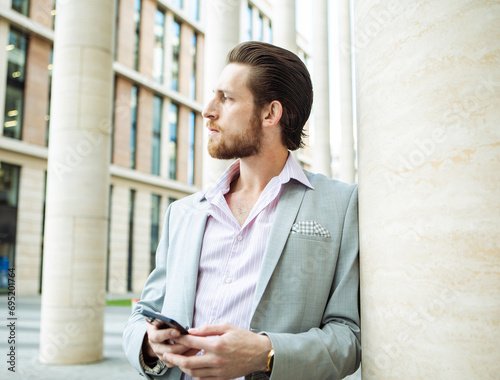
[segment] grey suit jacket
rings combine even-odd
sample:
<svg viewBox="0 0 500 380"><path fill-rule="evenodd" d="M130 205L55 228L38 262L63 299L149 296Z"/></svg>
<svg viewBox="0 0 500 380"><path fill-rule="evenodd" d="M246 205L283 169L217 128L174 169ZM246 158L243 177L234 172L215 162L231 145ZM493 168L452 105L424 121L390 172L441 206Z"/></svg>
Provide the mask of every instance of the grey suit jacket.
<svg viewBox="0 0 500 380"><path fill-rule="evenodd" d="M252 310L251 331L266 332L276 352L271 380L310 379L340 379L354 372L360 364L360 337L358 300L359 282L358 249L357 188L318 174L306 173L314 189L310 189L294 180L284 185L258 279ZM187 326L192 323L201 247L207 216L208 203L200 192L172 204L166 214L161 238L156 255L156 268L147 280L141 299L134 310L124 331L123 346L129 361L141 374L152 379L156 377L144 374L139 362L139 354L147 325L139 311L141 307L159 311ZM181 373L177 367L156 378L167 379L180 379ZM266 378L262 372L247 375L247 379Z"/></svg>

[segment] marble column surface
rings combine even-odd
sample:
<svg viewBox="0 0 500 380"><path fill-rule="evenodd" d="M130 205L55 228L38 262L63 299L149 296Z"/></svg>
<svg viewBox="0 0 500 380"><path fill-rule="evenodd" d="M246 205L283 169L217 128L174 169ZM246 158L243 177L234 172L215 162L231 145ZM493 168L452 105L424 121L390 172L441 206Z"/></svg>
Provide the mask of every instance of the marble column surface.
<svg viewBox="0 0 500 380"><path fill-rule="evenodd" d="M273 44L282 47L291 51L297 53L296 12L296 0L274 0L273 3L272 34L273 34L272 38Z"/></svg>
<svg viewBox="0 0 500 380"><path fill-rule="evenodd" d="M500 2L487 0L389 1L354 0L357 108L359 139L359 196L363 380L440 379L498 379L500 368L500 44Z"/></svg>
<svg viewBox="0 0 500 380"><path fill-rule="evenodd" d="M338 83L340 90L340 103L341 141L339 180L349 183L354 183L356 176L354 142L353 103L353 82L352 61L351 57L354 52L351 46L351 23L350 0L342 0L335 3L337 7L338 18L339 38L338 44L339 46L339 69L340 77Z"/></svg>
<svg viewBox="0 0 500 380"><path fill-rule="evenodd" d="M314 0L313 5L314 24L313 31L314 41L313 64L314 68L313 77L314 95L313 110L314 124L312 150L313 163L312 168L314 172L318 172L331 178L331 162L332 160L330 146L330 115L329 111L330 105L329 98L329 63L328 24L328 5L326 0Z"/></svg>
<svg viewBox="0 0 500 380"><path fill-rule="evenodd" d="M103 323L107 244L107 220L109 181L110 143L113 73L114 0L92 0L84 1L70 0L58 4L55 32L50 135L48 154L48 164L43 271L40 348L40 362L48 364L74 364L94 362L103 359Z"/></svg>
<svg viewBox="0 0 500 380"><path fill-rule="evenodd" d="M226 65L226 57L230 50L239 43L241 19L241 6L240 1L213 0L206 3L208 17L206 21L204 78L205 78L204 89L204 104L208 103L214 96L213 90L217 80ZM212 158L207 152L208 136L208 132L204 127L203 144L203 187L207 188L214 184L231 162L227 160L221 160Z"/></svg>

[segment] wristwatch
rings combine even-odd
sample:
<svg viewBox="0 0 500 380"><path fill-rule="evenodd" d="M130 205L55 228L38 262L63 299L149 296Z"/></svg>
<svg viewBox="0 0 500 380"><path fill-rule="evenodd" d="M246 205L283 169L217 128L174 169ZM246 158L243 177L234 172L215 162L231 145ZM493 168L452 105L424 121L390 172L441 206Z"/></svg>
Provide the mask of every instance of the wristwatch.
<svg viewBox="0 0 500 380"><path fill-rule="evenodd" d="M266 368L266 372L269 373L272 371L274 360L274 349L271 349L268 354L267 359Z"/></svg>

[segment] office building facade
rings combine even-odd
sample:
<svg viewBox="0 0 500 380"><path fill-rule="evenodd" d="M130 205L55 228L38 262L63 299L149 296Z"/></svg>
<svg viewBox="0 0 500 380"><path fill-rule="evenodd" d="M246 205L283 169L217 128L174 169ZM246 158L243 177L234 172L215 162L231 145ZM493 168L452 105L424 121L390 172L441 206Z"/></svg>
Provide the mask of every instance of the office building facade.
<svg viewBox="0 0 500 380"><path fill-rule="evenodd" d="M64 180L64 175L85 160L91 149L101 143L101 130L111 129L111 152L109 162L110 181L108 215L106 290L111 293L139 292L154 264L154 253L159 240L163 215L171 202L203 188L203 119L201 115L204 99L205 16L207 4L199 0L117 0L115 4L114 71L113 107L111 120L102 120L75 145L66 147L65 160L52 169ZM18 293L28 295L39 294L42 290L42 272L44 253L44 230L48 148L50 141L51 89L53 65L54 27L58 9L65 6L65 1L41 0L0 0L0 45L5 47L0 50L0 112L3 116L0 135L0 291L6 291L7 269L15 266ZM268 1L245 2L240 3L239 40L258 40L273 43L272 6ZM308 53L302 48L298 52L307 61ZM302 155L303 165L308 166L306 155Z"/></svg>

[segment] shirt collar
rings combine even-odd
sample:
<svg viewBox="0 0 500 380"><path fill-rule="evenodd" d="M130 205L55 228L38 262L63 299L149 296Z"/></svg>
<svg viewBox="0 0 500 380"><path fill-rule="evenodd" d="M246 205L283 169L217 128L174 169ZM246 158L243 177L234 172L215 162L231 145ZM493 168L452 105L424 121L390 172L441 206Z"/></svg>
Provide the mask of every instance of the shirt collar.
<svg viewBox="0 0 500 380"><path fill-rule="evenodd" d="M225 194L229 192L231 183L240 173L240 159L238 159L228 167L213 187L208 189L201 195L200 200L206 199L210 201L219 193ZM301 183L305 186L311 189L314 189L303 170L299 164L290 153L284 167L279 175L277 176L280 183L283 184L287 183L292 179L293 179Z"/></svg>

